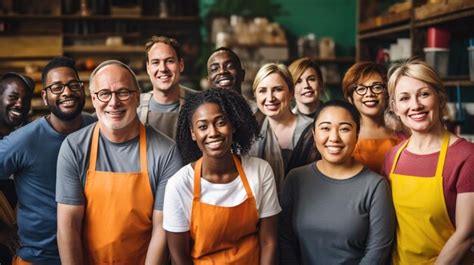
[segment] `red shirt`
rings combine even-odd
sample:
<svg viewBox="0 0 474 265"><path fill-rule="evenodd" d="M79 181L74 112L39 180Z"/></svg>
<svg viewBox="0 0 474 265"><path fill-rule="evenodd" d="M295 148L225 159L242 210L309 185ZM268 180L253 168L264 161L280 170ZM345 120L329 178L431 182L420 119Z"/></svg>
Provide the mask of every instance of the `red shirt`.
<svg viewBox="0 0 474 265"><path fill-rule="evenodd" d="M455 214L457 194L460 193L474 192L474 144L466 140L461 138L451 145L448 149L443 172L443 186L445 201L449 216L454 226L455 224ZM434 177L439 155L439 151L431 154L421 155L415 154L404 149L401 154L395 169L395 173L405 175L410 175L422 177ZM388 176L392 166L394 158L401 144L400 143L387 153L382 171L384 176Z"/></svg>

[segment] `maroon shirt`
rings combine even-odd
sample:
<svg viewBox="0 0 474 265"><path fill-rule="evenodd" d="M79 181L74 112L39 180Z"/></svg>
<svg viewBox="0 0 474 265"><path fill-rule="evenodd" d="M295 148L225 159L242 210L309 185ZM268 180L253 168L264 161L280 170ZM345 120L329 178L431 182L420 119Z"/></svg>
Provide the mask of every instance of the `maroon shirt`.
<svg viewBox="0 0 474 265"><path fill-rule="evenodd" d="M453 225L455 226L455 214L457 194L460 193L474 192L474 144L466 140L461 138L451 145L448 149L443 172L443 186L445 201L449 216ZM439 152L423 155L414 154L404 149L401 154L395 169L395 173L405 175L410 175L422 177L432 177L435 175ZM388 176L390 172L395 156L402 143L400 143L388 152L385 157L385 162L382 171L384 176Z"/></svg>

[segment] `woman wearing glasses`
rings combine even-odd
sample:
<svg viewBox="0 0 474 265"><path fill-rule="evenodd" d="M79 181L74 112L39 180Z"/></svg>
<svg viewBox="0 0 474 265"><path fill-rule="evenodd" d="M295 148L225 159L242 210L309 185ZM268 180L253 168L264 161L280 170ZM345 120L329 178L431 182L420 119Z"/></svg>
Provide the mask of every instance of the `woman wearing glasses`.
<svg viewBox="0 0 474 265"><path fill-rule="evenodd" d="M381 173L382 166L384 161L385 154L401 140L396 136L393 131L386 126L384 115L388 101L388 94L386 88L387 77L386 76L386 69L381 65L371 62L359 62L350 67L343 79L343 93L345 98L354 105L361 115L361 128L357 145L354 151L354 158L370 168L373 172Z"/></svg>

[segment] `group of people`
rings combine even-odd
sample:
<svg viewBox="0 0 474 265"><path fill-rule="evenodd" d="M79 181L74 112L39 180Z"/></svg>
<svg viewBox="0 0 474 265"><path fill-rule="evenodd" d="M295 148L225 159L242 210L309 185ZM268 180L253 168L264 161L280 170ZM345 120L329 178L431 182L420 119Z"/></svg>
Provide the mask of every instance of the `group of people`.
<svg viewBox="0 0 474 265"><path fill-rule="evenodd" d="M245 73L238 56L229 48L219 48L212 53L207 62L209 90L194 93L180 84L180 76L185 67L179 43L175 39L154 35L146 45L146 69L153 87L152 92L142 93L134 72L128 65L116 60L105 60L93 70L89 79L89 91L95 111L95 116L82 112L87 92L71 58L56 57L47 64L42 73L42 98L51 113L24 126L34 86L30 78L16 73L3 74L0 79L0 125L3 138L0 142L0 178L15 180L18 241L11 220L2 220L0 241L15 251L12 264L169 264L235 264L473 264L474 204L474 144L448 132L443 123L447 100L447 95L439 76L421 60L410 60L391 69L389 76L383 67L373 62L358 62L349 69L343 79L344 100L321 101L323 82L321 70L311 58L298 59L288 66L272 63L263 65L257 73L252 85L254 101L241 96L241 86Z"/></svg>

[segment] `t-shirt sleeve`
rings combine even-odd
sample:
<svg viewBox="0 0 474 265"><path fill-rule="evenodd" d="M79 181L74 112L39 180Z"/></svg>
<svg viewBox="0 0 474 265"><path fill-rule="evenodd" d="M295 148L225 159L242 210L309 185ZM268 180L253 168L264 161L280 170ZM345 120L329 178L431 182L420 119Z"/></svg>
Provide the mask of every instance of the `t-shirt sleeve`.
<svg viewBox="0 0 474 265"><path fill-rule="evenodd" d="M463 193L474 192L474 151L471 151L467 158L459 169L458 178L456 182L456 189L458 194ZM474 146L474 145L470 145L471 147Z"/></svg>
<svg viewBox="0 0 474 265"><path fill-rule="evenodd" d="M7 179L18 170L21 166L23 156L21 150L23 150L21 143L15 140L18 138L11 135L0 140L0 179Z"/></svg>
<svg viewBox="0 0 474 265"><path fill-rule="evenodd" d="M262 187L261 202L259 209L259 213L260 219L268 217L273 216L281 212L281 208L278 199L274 175L272 170L270 166L267 162L263 161L264 165L262 169L262 175L263 173L262 179L263 183Z"/></svg>
<svg viewBox="0 0 474 265"><path fill-rule="evenodd" d="M79 162L77 157L75 156L73 147L76 145L70 141L69 137L67 137L61 146L58 156L57 168L56 189L56 201L59 203L71 205L81 205L85 203L84 196L84 189L81 180L81 176L79 168Z"/></svg>
<svg viewBox="0 0 474 265"><path fill-rule="evenodd" d="M161 167L159 167L160 173L158 174L159 178L157 182L157 186L155 189L155 194L154 209L159 211L163 211L163 205L165 193L166 186L169 179L171 177L183 166L183 162L176 146L177 145L173 145L170 149L169 153L164 157L163 163Z"/></svg>
<svg viewBox="0 0 474 265"><path fill-rule="evenodd" d="M186 199L182 194L186 190L182 181L183 177L182 174L186 174L187 171L183 168L183 169L179 171L170 179L166 188L164 199L163 210L163 227L166 231L179 233L189 231L189 227L190 223L189 219L186 214L186 210L190 210L183 204Z"/></svg>
<svg viewBox="0 0 474 265"><path fill-rule="evenodd" d="M294 188L295 180L297 176L294 174L295 170L289 171L289 173L283 185L280 201L282 209L279 219L279 240L280 264L284 265L301 264L299 257L299 245L298 240L293 229L292 222L294 199Z"/></svg>
<svg viewBox="0 0 474 265"><path fill-rule="evenodd" d="M365 254L360 263L361 264L386 264L390 255L392 245L394 240L395 232L395 214L387 181L381 179L377 184L370 202L369 221L369 230Z"/></svg>

